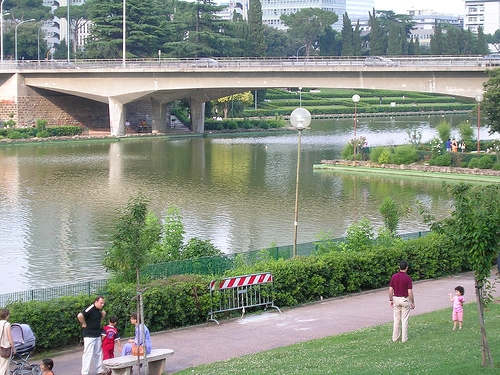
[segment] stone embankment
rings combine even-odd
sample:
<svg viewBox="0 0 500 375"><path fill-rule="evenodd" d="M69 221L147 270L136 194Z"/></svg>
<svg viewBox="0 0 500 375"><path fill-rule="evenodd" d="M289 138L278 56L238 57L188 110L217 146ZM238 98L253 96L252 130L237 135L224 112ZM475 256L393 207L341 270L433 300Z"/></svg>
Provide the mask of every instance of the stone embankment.
<svg viewBox="0 0 500 375"><path fill-rule="evenodd" d="M321 165L336 165L352 167L379 168L397 170L407 170L425 172L434 172L456 174L478 175L487 176L500 176L500 171L489 169L467 168L443 166L434 166L422 164L399 165L395 164L379 164L368 161L359 161L337 160L322 160Z"/></svg>

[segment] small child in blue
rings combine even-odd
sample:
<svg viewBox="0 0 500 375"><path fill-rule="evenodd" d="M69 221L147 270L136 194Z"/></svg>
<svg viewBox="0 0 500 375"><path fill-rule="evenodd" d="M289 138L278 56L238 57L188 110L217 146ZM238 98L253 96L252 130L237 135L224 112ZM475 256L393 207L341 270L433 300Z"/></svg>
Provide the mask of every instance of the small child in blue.
<svg viewBox="0 0 500 375"><path fill-rule="evenodd" d="M463 296L464 294L464 288L461 286L457 286L455 289L455 296L452 296L452 293L449 293L450 301L453 302L452 319L454 324L452 329L455 330L458 322L459 324L459 329L462 329L463 313L463 304L465 300Z"/></svg>

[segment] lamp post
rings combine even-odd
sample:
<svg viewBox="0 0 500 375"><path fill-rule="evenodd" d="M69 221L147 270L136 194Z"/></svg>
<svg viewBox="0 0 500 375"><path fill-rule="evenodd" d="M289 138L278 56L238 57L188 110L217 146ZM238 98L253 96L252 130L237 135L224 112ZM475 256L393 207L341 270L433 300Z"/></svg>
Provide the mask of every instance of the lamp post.
<svg viewBox="0 0 500 375"><path fill-rule="evenodd" d="M35 21L35 19L31 19L27 20L24 20L17 24L15 28L15 61L17 65L18 57L18 42L17 31L18 27L24 23L31 22Z"/></svg>
<svg viewBox="0 0 500 375"><path fill-rule="evenodd" d="M297 239L298 217L298 200L299 186L300 166L300 162L301 140L302 130L306 129L310 125L311 121L311 114L307 109L303 108L297 108L291 113L290 117L290 121L293 127L298 130L298 144L297 163L296 180L295 203L294 230L293 248L292 255L295 258L297 254Z"/></svg>
<svg viewBox="0 0 500 375"><path fill-rule="evenodd" d="M299 52L301 49L306 47L308 45L304 45L302 46L297 49L296 55L296 59L298 62Z"/></svg>
<svg viewBox="0 0 500 375"><path fill-rule="evenodd" d="M479 154L480 150L480 123L481 113L480 115L481 102L482 102L484 98L482 94L477 94L479 95L476 95L475 99L477 103L478 109L477 108L478 113L477 126L477 151Z"/></svg>
<svg viewBox="0 0 500 375"><path fill-rule="evenodd" d="M4 27L3 24L4 16L11 14L7 12L5 14L3 11L3 1L5 0L0 0L0 47L0 63L4 64L3 63L4 57L4 52L3 54L4 49L3 40L3 31Z"/></svg>
<svg viewBox="0 0 500 375"><path fill-rule="evenodd" d="M357 104L360 100L360 96L357 94L356 94L352 96L352 100L354 103L354 157L357 153L357 142L356 138L357 122Z"/></svg>
<svg viewBox="0 0 500 375"><path fill-rule="evenodd" d="M302 87L299 87L299 107L302 107L302 103L301 94Z"/></svg>
<svg viewBox="0 0 500 375"><path fill-rule="evenodd" d="M123 27L122 34L122 66L125 67L126 65L126 0L123 0L123 6L122 13L123 21L122 19L123 24L122 29Z"/></svg>

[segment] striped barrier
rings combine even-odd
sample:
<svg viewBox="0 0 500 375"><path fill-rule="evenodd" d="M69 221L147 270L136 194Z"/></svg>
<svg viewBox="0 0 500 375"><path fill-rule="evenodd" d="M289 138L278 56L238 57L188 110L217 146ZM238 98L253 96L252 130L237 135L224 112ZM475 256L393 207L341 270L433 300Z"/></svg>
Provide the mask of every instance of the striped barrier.
<svg viewBox="0 0 500 375"><path fill-rule="evenodd" d="M243 318L247 308L263 306L266 310L269 307L275 308L281 313L280 308L274 305L272 284L273 278L272 273L261 273L257 274L232 277L223 279L219 282L212 280L209 285L211 302L211 309L209 313L209 320L220 324L214 317L215 314L237 310L241 310L242 314L241 318Z"/></svg>

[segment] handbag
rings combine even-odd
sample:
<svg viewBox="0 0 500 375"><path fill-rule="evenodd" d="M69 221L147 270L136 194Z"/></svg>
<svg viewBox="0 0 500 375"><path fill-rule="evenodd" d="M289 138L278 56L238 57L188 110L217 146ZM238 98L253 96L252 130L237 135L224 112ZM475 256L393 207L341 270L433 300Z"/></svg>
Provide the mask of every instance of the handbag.
<svg viewBox="0 0 500 375"><path fill-rule="evenodd" d="M4 348L6 347L0 347L0 356L3 358L10 358L12 353L12 347Z"/></svg>
<svg viewBox="0 0 500 375"><path fill-rule="evenodd" d="M0 346L0 357L5 358L10 358L12 354L12 347L4 347ZM0 336L0 343L2 339L5 327L5 322L2 328L2 333Z"/></svg>
<svg viewBox="0 0 500 375"><path fill-rule="evenodd" d="M144 356L144 346L138 346L137 344L133 344L131 354L134 356Z"/></svg>

